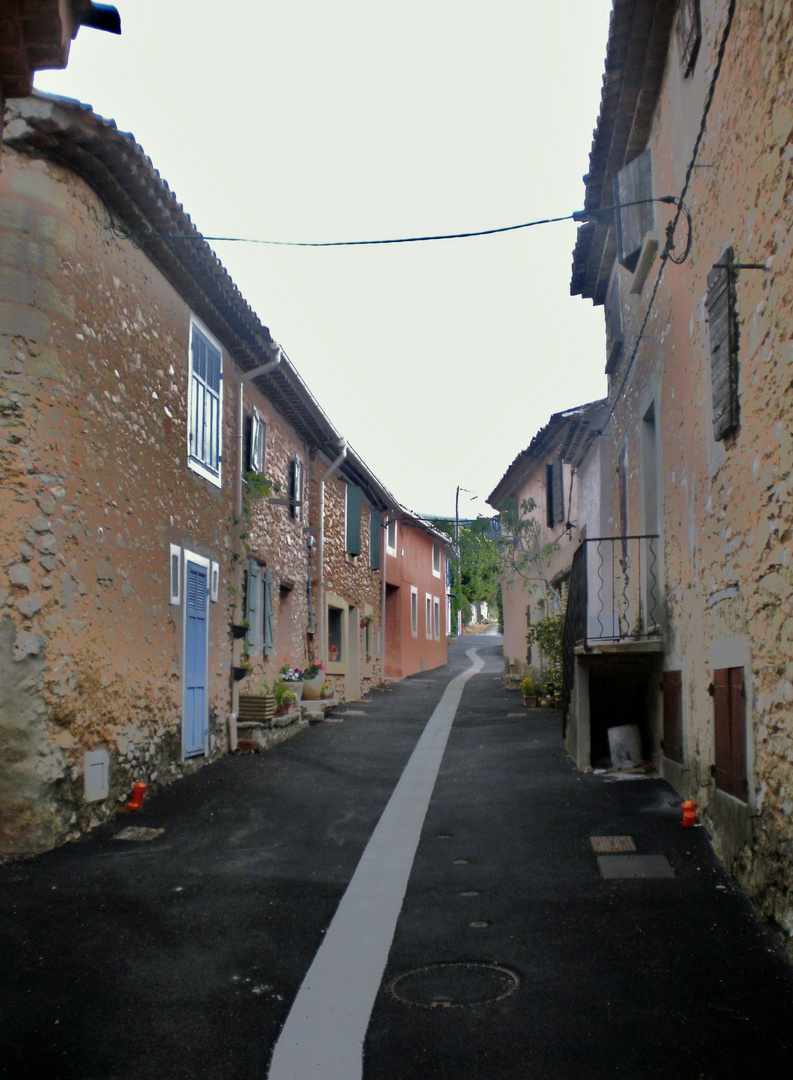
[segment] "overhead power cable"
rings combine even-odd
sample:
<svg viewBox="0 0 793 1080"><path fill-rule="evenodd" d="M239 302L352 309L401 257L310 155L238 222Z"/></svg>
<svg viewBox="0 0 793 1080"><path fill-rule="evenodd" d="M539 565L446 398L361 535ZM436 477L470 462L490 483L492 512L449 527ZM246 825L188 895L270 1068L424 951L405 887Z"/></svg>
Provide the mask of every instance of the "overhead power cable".
<svg viewBox="0 0 793 1080"><path fill-rule="evenodd" d="M505 233L565 221L580 221L612 211L646 203L657 202L674 204L677 200L672 195L655 199L643 199L589 211L577 211L571 214L489 229L454 233L378 239L330 241L291 241L225 236L209 236L198 233L127 232L127 237L134 240L160 239L194 241L244 243L279 246L320 248L337 247L387 245L432 242L445 240L464 239Z"/></svg>

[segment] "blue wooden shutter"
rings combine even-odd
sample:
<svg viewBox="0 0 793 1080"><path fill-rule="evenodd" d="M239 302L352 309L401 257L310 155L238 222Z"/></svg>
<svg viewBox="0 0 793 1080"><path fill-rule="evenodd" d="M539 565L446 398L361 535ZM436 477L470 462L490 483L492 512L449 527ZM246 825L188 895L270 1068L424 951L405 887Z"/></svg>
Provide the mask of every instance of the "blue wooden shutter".
<svg viewBox="0 0 793 1080"><path fill-rule="evenodd" d="M259 616L260 606L259 601L261 574L259 564L250 559L248 569L247 580L246 615L249 625L246 637L246 641L250 649L255 650L259 648L260 641L259 630Z"/></svg>
<svg viewBox="0 0 793 1080"><path fill-rule="evenodd" d="M381 564L381 511L373 508L370 511L370 567L379 571Z"/></svg>
<svg viewBox="0 0 793 1080"><path fill-rule="evenodd" d="M361 527L362 493L361 489L353 485L348 484L346 488L346 551L353 556L359 555L361 551Z"/></svg>
<svg viewBox="0 0 793 1080"><path fill-rule="evenodd" d="M267 568L264 574L263 631L263 649L265 658L271 656L274 651L273 612L273 578L271 570Z"/></svg>

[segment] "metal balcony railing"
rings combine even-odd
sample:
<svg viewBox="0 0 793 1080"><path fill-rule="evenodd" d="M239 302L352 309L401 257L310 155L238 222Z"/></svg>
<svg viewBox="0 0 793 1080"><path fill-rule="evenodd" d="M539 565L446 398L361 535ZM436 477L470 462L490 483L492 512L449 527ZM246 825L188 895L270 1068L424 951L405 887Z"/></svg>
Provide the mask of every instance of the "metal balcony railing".
<svg viewBox="0 0 793 1080"><path fill-rule="evenodd" d="M572 564L563 640L564 680L567 693L572 689L575 647L644 639L658 631L662 612L659 572L659 538L656 534L585 539L575 552Z"/></svg>

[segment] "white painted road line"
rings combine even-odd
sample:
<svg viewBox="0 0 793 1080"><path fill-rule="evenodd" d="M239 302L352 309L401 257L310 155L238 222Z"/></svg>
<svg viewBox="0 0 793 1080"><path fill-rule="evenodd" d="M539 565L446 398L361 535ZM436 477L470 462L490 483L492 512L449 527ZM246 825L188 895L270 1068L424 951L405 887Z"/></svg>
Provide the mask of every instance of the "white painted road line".
<svg viewBox="0 0 793 1080"><path fill-rule="evenodd" d="M360 1080L363 1073L363 1045L371 1011L381 983L426 814L449 735L466 682L485 666L476 649L466 651L473 665L451 680L419 739L364 852L320 947L297 995L273 1051L268 1080Z"/></svg>

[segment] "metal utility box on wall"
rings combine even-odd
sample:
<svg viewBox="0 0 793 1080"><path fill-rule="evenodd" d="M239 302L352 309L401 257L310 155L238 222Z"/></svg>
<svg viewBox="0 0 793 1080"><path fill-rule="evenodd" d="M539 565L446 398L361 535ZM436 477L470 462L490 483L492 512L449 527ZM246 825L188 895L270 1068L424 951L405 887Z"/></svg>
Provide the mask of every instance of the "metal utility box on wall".
<svg viewBox="0 0 793 1080"><path fill-rule="evenodd" d="M109 793L109 758L107 750L86 751L84 758L84 776L85 798L86 802L97 801L107 798Z"/></svg>

